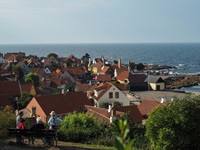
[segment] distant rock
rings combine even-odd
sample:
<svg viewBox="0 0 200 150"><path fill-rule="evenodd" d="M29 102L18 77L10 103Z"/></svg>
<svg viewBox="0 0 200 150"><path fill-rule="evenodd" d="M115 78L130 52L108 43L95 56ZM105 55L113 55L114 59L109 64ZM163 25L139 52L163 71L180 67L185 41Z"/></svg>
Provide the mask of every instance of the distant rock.
<svg viewBox="0 0 200 150"><path fill-rule="evenodd" d="M177 89L183 87L188 87L198 85L199 82L200 84L200 75L186 75L182 76L170 77L166 79L165 80L166 89Z"/></svg>

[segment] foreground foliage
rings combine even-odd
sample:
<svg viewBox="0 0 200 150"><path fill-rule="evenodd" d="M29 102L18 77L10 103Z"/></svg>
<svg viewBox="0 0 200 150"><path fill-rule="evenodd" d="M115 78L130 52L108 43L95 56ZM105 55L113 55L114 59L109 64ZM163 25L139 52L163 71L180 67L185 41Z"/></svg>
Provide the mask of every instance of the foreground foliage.
<svg viewBox="0 0 200 150"><path fill-rule="evenodd" d="M82 113L73 113L75 114L70 114L64 118L64 119L59 130L59 132L62 138L62 140L67 141L76 142L87 143L91 143L91 139L95 139L96 138L101 134L102 128L101 123L98 122L95 118L90 115Z"/></svg>
<svg viewBox="0 0 200 150"><path fill-rule="evenodd" d="M15 125L15 121L16 115L15 116L14 111L12 107L7 106L2 110L0 112L0 121L1 119L0 124L0 138L4 138L7 137L8 129L8 128L17 126Z"/></svg>
<svg viewBox="0 0 200 150"><path fill-rule="evenodd" d="M199 127L200 123L200 119L199 115L200 111L200 97L192 98L188 98L188 97L182 100L177 100L173 102L169 103L166 104L161 107L159 107L151 112L148 119L146 123L147 132L146 133L147 136L150 140L152 149L159 149L157 150L168 149L200 149L200 129Z"/></svg>

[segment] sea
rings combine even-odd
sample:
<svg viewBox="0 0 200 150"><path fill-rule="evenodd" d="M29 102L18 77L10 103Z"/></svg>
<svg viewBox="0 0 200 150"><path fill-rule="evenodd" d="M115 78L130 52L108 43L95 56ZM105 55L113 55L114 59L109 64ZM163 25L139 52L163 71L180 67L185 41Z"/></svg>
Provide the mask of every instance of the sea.
<svg viewBox="0 0 200 150"><path fill-rule="evenodd" d="M67 57L72 54L79 59L87 53L90 55L91 59L95 58L99 58L103 56L106 60L111 61L117 60L120 58L122 63L127 64L129 60L132 62L137 63L172 66L176 67L178 69L171 70L174 72L188 74L200 74L200 43L107 43L105 44L102 43L98 44L0 44L0 52L4 54L10 52L25 52L26 56L30 55L36 55L42 57L42 56L46 57L50 53L56 53L60 57ZM194 86L196 87L187 88L187 90L198 91L200 92L200 86Z"/></svg>

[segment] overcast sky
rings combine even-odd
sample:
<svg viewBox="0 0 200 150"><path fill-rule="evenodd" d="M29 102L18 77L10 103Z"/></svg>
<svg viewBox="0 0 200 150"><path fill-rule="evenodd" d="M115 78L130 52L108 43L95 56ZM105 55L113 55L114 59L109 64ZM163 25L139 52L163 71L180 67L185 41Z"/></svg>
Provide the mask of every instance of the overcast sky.
<svg viewBox="0 0 200 150"><path fill-rule="evenodd" d="M144 43L149 42L200 42L200 0L0 0L0 44L33 43L136 43L140 42Z"/></svg>

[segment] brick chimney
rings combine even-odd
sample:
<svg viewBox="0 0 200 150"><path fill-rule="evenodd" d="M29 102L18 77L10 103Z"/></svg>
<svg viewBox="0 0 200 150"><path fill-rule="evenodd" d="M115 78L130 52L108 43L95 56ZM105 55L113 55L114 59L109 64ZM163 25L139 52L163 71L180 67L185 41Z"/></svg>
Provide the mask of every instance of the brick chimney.
<svg viewBox="0 0 200 150"><path fill-rule="evenodd" d="M118 58L118 68L121 68L121 60L122 59Z"/></svg>
<svg viewBox="0 0 200 150"><path fill-rule="evenodd" d="M112 123L115 119L116 121L116 112L115 105L116 104L112 103L111 113L110 118L110 123Z"/></svg>
<svg viewBox="0 0 200 150"><path fill-rule="evenodd" d="M30 117L36 117L36 107L34 106L32 106L32 108L31 112Z"/></svg>

